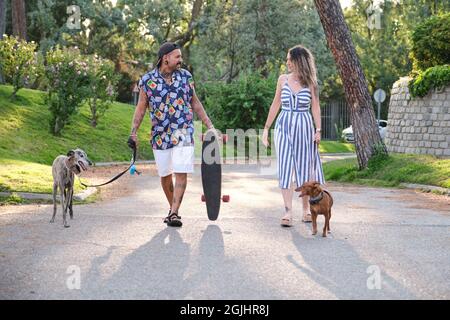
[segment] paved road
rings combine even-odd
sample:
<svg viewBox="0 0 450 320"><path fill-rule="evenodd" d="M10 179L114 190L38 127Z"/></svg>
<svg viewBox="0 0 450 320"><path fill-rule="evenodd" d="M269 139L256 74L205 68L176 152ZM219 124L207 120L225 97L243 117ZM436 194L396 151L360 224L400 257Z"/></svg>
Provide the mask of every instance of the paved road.
<svg viewBox="0 0 450 320"><path fill-rule="evenodd" d="M52 207L48 205L33 205L0 207L0 299L450 299L450 202L447 197L423 194L408 190L360 187L338 184L328 185L336 201L331 224L332 235L327 238L311 235L311 226L300 222L300 200L295 203L296 219L292 228L286 229L279 226L283 205L276 181L269 173L262 175L259 167L225 166L224 171L224 192L230 194L232 201L223 205L219 221L208 221L204 204L200 202L201 188L199 169L190 179L180 214L184 223L181 229L167 228L161 221L168 208L160 190L158 178L145 170L143 175L123 179L121 183L127 183L127 196L114 198L108 202L75 206L75 218L68 229L62 228L62 217L59 211L55 225L49 223ZM324 224L321 216L319 228Z"/></svg>

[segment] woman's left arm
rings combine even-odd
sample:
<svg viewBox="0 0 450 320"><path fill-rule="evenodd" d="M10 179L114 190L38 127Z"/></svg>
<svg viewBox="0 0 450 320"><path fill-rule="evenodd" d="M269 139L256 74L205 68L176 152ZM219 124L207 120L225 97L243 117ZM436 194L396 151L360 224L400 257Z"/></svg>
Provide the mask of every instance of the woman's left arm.
<svg viewBox="0 0 450 320"><path fill-rule="evenodd" d="M319 100L318 89L316 85L311 85L310 88L311 93L312 97L312 113L315 125L315 134L314 139L319 145L321 138L321 113Z"/></svg>

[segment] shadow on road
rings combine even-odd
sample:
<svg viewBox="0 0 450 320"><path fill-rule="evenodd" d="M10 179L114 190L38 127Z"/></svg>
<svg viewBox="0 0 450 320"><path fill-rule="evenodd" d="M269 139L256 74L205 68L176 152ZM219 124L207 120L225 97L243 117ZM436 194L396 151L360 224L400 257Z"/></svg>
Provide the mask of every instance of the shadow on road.
<svg viewBox="0 0 450 320"><path fill-rule="evenodd" d="M292 229L292 241L299 253L303 258L304 264L298 263L291 254L285 258L320 286L328 290L332 293L339 299L400 299L418 299L412 293L397 281L385 273L380 266L375 266L361 258L351 245L347 241L331 237L323 238L319 234L312 239L301 234L299 230ZM377 277L381 280L377 286ZM312 231L308 229L308 234ZM380 272L376 273L378 269Z"/></svg>
<svg viewBox="0 0 450 320"><path fill-rule="evenodd" d="M184 274L189 263L190 255L190 245L183 241L177 229L171 228L166 228L157 234L148 242L138 248L124 258L119 269L109 278L102 283L99 278L99 265L105 262L109 254L110 250L103 258L99 258L94 261L87 277L89 283L96 284L97 288L92 287L88 289L90 296L99 296L111 299L183 299L186 293L181 290L183 287L179 284L183 282Z"/></svg>
<svg viewBox="0 0 450 320"><path fill-rule="evenodd" d="M100 271L111 255L114 248L109 248L104 255L93 260L91 267L85 279L83 287L83 296L98 299L156 299L160 300L187 299L264 299L277 298L279 294L276 289L268 287L263 281L255 278L248 266L226 256L224 239L222 230L216 225L208 225L199 242L198 252L192 252L189 244L183 241L178 229L167 228L159 232L149 241L132 252L123 259L119 268L110 278L102 280Z"/></svg>

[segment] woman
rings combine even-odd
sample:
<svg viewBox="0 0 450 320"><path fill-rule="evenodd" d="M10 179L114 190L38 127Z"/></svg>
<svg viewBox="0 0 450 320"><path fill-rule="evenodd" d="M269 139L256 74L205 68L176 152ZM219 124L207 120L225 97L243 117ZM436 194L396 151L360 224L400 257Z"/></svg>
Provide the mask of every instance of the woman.
<svg viewBox="0 0 450 320"><path fill-rule="evenodd" d="M292 183L294 177L297 187L301 186L304 182L314 180L324 184L323 172L318 150L321 137L321 120L319 100L317 90L316 68L313 56L310 51L301 45L297 45L289 50L287 56L287 62L288 74L279 76L276 92L265 125L263 135L263 143L268 146L268 136L270 128L281 106L281 111L276 121L275 128L275 141L279 182L285 206L285 214L281 221L281 226L292 226L292 203L294 187ZM303 222L310 222L309 203L309 197L303 197Z"/></svg>

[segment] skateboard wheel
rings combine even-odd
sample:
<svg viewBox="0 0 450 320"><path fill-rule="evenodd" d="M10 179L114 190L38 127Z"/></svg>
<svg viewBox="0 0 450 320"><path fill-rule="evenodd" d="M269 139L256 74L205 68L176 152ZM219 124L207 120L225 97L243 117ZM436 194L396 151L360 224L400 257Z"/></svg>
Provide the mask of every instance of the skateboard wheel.
<svg viewBox="0 0 450 320"><path fill-rule="evenodd" d="M205 197L203 194L201 197L201 201L204 202L206 201Z"/></svg>
<svg viewBox="0 0 450 320"><path fill-rule="evenodd" d="M225 202L229 202L230 200L230 196L228 195L224 195L222 198L223 201Z"/></svg>

